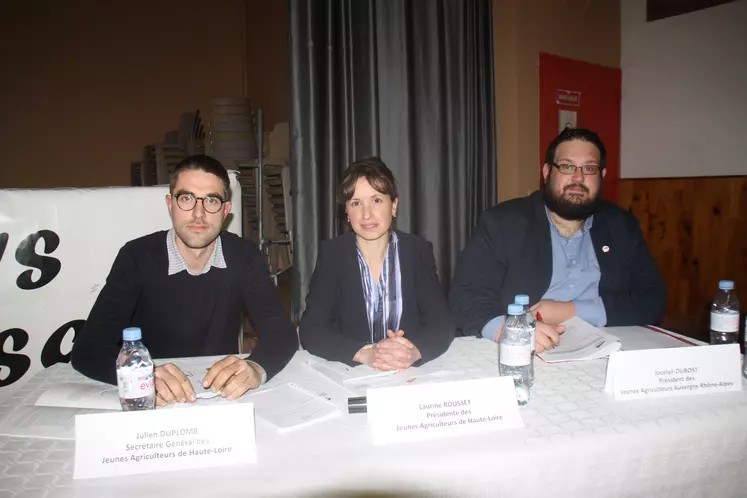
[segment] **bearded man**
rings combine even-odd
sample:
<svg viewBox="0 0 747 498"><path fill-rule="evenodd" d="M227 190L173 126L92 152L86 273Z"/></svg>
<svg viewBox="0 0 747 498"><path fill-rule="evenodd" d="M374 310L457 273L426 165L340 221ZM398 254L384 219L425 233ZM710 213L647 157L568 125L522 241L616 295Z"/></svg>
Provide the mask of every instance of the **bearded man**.
<svg viewBox="0 0 747 498"><path fill-rule="evenodd" d="M451 286L449 302L461 334L481 336L498 341L508 308L517 294L528 294L537 323L536 348L540 353L560 343L563 327L558 325L575 315L596 326L618 326L656 324L665 312L666 287L644 240L637 220L629 212L602 198L606 153L604 145L597 134L587 129L566 128L548 146L542 171L544 188L526 197L500 203L484 213L459 258Z"/></svg>

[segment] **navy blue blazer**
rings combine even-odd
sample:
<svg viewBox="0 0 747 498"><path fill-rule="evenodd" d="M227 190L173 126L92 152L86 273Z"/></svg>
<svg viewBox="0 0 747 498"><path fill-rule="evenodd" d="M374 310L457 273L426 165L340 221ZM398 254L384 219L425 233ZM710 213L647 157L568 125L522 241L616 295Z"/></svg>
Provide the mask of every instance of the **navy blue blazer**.
<svg viewBox="0 0 747 498"><path fill-rule="evenodd" d="M506 201L485 211L466 246L460 255L451 285L449 300L458 327L464 335L478 335L488 321L498 315L503 315L516 294L529 294L531 304L539 301L550 286L552 275L552 250L550 229L541 193L538 191L527 197ZM603 201L595 214L590 234L600 270L599 294L605 306L608 326L646 325L658 323L666 309L666 287L646 244L636 218L624 209L608 201Z"/></svg>

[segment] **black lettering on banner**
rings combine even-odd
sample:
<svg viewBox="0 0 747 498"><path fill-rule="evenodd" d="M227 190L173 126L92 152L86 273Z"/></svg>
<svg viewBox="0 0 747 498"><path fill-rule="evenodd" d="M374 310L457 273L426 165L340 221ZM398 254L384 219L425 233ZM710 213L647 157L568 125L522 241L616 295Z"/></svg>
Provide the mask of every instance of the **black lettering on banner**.
<svg viewBox="0 0 747 498"><path fill-rule="evenodd" d="M25 347L29 340L29 336L27 332L18 328L13 328L0 332L0 365L10 368L10 372L7 378L0 380L0 388L12 384L21 378L29 370L31 362L30 358L23 354L12 354L5 351L4 347L8 338L12 338L13 342L13 351L19 351Z"/></svg>
<svg viewBox="0 0 747 498"><path fill-rule="evenodd" d="M24 239L19 245L15 254L16 259L19 264L30 267L37 268L41 271L41 276L37 282L33 282L31 278L34 270L29 270L25 271L17 278L16 283L19 288L25 290L31 290L40 288L52 281L61 270L61 263L58 259L48 256L42 256L35 253L35 246L39 239L44 239L45 244L44 253L49 254L55 251L59 245L60 240L58 235L54 232L50 230L40 230Z"/></svg>
<svg viewBox="0 0 747 498"><path fill-rule="evenodd" d="M58 328L47 340L41 352L41 363L45 369L57 363L70 363L71 351L64 355L61 351L61 343L71 328L73 331L73 343L86 321L78 318L69 322Z"/></svg>
<svg viewBox="0 0 747 498"><path fill-rule="evenodd" d="M9 239L9 234L7 233L0 233L0 260L1 262Z"/></svg>

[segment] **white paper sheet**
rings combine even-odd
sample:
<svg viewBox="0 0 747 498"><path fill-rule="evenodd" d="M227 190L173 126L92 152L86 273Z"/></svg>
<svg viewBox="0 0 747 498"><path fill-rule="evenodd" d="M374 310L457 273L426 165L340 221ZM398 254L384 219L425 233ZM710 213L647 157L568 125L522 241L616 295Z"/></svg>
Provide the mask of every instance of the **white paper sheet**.
<svg viewBox="0 0 747 498"><path fill-rule="evenodd" d="M278 386L249 394L246 399L254 404L256 415L276 427L280 433L297 429L332 418L340 416L342 412L340 408L329 400L303 388L293 383L288 383Z"/></svg>
<svg viewBox="0 0 747 498"><path fill-rule="evenodd" d="M396 374L397 370L383 371L378 371L367 365L359 365L350 370L348 377L343 382L344 384L353 388L371 386L377 385L382 379Z"/></svg>
<svg viewBox="0 0 747 498"><path fill-rule="evenodd" d="M45 392L37 399L35 405L42 407L58 407L79 408L99 410L121 410L117 387L107 384L90 381L63 384ZM190 379L198 399L209 399L219 396L219 393L214 393L208 389L203 388L202 383L208 369L216 362L216 357L196 357L198 358L179 359L171 361Z"/></svg>
<svg viewBox="0 0 747 498"><path fill-rule="evenodd" d="M35 406L52 407L85 408L91 409L110 410L120 410L121 408L117 387L102 383L74 383L65 383L53 389L44 392L37 400Z"/></svg>
<svg viewBox="0 0 747 498"><path fill-rule="evenodd" d="M560 339L560 344L553 349L536 354L546 362L551 363L569 361L578 361L602 358L620 349L619 338L595 327L576 316L564 322L566 328Z"/></svg>
<svg viewBox="0 0 747 498"><path fill-rule="evenodd" d="M400 372L395 370L389 371L378 371L366 365L360 365L352 367L336 362L331 362L309 355L309 359L304 360L303 365L324 377L328 381L342 387L349 393L356 395L364 395L367 389L377 387L390 387L394 386L436 382L463 380L471 377L467 376L464 371L451 369L441 364L438 359L431 361L420 367L412 367ZM308 386L303 381L302 386L306 388L316 389ZM304 379L308 377L304 374Z"/></svg>
<svg viewBox="0 0 747 498"><path fill-rule="evenodd" d="M341 383L336 382L322 372L330 373L329 369L320 371L313 366L321 364L318 361L310 360L309 361L300 363L294 383L300 387L315 394L320 397L330 401L342 409L347 406L347 399L358 394L356 391Z"/></svg>
<svg viewBox="0 0 747 498"><path fill-rule="evenodd" d="M333 362L309 355L307 359L303 361L303 364L337 384L343 384L346 379L350 378L350 372L354 368L338 362Z"/></svg>
<svg viewBox="0 0 747 498"><path fill-rule="evenodd" d="M208 371L215 363L219 358L211 356L209 357L181 358L169 361L178 367L190 381L196 394L197 399L210 399L221 395L217 392L213 392L209 389L204 389L202 383Z"/></svg>
<svg viewBox="0 0 747 498"><path fill-rule="evenodd" d="M79 414L104 413L100 410L81 409L62 407L23 406L17 408L8 416L0 420L0 435L52 439L75 440L75 416Z"/></svg>

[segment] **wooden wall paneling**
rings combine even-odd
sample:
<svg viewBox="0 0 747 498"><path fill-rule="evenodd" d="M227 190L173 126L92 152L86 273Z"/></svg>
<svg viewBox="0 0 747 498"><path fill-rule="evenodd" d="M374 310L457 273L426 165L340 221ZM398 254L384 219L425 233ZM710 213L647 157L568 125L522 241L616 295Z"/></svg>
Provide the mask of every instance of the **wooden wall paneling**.
<svg viewBox="0 0 747 498"><path fill-rule="evenodd" d="M718 279L734 279L743 311L747 309L747 177L701 177L697 178L625 179L619 181L619 204L637 217L648 245L667 284L667 314L663 325L696 338L707 339L709 305L717 289Z"/></svg>

